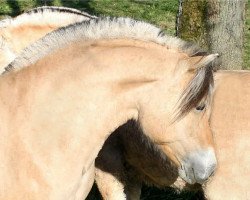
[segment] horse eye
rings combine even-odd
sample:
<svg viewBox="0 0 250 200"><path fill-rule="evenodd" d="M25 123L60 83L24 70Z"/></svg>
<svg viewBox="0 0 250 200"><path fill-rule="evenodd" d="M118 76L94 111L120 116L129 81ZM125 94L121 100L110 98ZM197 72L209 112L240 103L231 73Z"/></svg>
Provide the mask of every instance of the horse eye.
<svg viewBox="0 0 250 200"><path fill-rule="evenodd" d="M203 104L196 107L197 112L198 111L200 111L204 110L205 106L205 104Z"/></svg>

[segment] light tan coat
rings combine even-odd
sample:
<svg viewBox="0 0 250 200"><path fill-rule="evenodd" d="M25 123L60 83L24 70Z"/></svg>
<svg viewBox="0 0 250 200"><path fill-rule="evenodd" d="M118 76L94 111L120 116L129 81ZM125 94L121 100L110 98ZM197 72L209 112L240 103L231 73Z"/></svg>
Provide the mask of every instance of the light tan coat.
<svg viewBox="0 0 250 200"><path fill-rule="evenodd" d="M250 190L249 192L250 184L250 71L218 71L215 76L216 86L211 121L211 126L214 133L214 136L218 161L218 168L216 174L206 187L205 192L208 198L212 200L222 200L226 199L231 200L250 200Z"/></svg>
<svg viewBox="0 0 250 200"><path fill-rule="evenodd" d="M159 34L160 30L153 26L142 22L136 22L130 19L108 19L93 21L91 27L86 23L81 23L69 28L62 29L40 41L27 49L9 65L8 72L0 78L0 112L3 117L1 121L0 150L1 154L0 159L1 166L0 175L0 199L81 199L86 197L94 178L94 161L105 140L118 126L124 124L129 118L137 121L145 133L153 140L161 145L161 150L178 166L180 175L188 181L205 181L214 169L216 162L214 154L212 137L208 122L210 106L204 99L209 91L211 82L211 71L210 64L218 55L199 56L189 56L188 52L192 55L196 49L188 49L183 41ZM183 114L181 119L173 123L173 116L177 103L185 88L181 106ZM190 98L201 98L197 101L203 105L195 108ZM205 160L200 156L206 154ZM115 33L109 32L116 29Z"/></svg>
<svg viewBox="0 0 250 200"><path fill-rule="evenodd" d="M249 119L249 108L248 104L249 100L249 86L248 82L249 72L240 73L236 72L218 72L216 78L216 84L217 86L214 105L215 106L212 117L212 124L216 137L216 141L218 149L218 156L220 163L215 179L209 183L206 192L211 199L219 199L228 195L228 199L244 199L247 194L248 184L248 179L239 179L236 177L248 177L249 169L247 168L250 164L243 165L242 162L248 162L247 158L247 154L249 150L248 142L249 138L249 125L248 120L242 120L242 118ZM125 198L123 191L124 185L116 182L119 185L110 185L110 179L113 180L112 175L109 175L104 172L108 168L111 173L120 174L119 170L125 170L118 158L123 162L125 160L132 165L135 165L135 169L132 168L127 176L127 180L135 175L133 171L137 171L137 178L161 187L171 185L177 176L177 172L175 168L171 168L171 162L162 160L160 154L153 148L148 148L148 142L144 143L133 134L136 128L128 129L127 125L117 130L118 134L123 134L123 139L126 149L125 151L127 158L123 158L124 154L121 150L117 139L109 139L116 144L106 144L99 157L98 166L103 165L103 172L97 169L97 180L103 195L110 199L116 187L120 188L120 193L116 191L114 198L118 199ZM29 44L56 28L78 21L90 19L76 14L67 15L64 13L55 13L43 14L43 20L48 19L51 24L49 16L53 14L54 24L47 27L41 24L34 25L34 21L19 29L17 25L9 29L5 28L1 35L9 40L9 50L4 49L4 53L0 59L8 61L2 63L2 67L13 59L12 54L7 55L10 49L17 53ZM140 183L133 183L134 189L130 193L138 194L136 189L140 190ZM108 162L113 162L113 168L109 165L105 167L105 157L108 158ZM180 180L181 186L175 182L175 187L181 188L183 184ZM65 15L68 20L61 20ZM235 104L235 101L242 101L238 104ZM242 134L243 131L247 132L243 137ZM226 171L222 166L228 166ZM239 143L243 147L237 147ZM236 160L240 158L238 162L230 160ZM137 150L139 144L140 148L140 151ZM101 154L105 154L106 148L106 155L101 156ZM230 182L224 180L226 179L231 180ZM61 19L56 21L56 17ZM243 154L242 159L239 155ZM229 188L225 190L220 188ZM226 134L219 134L219 132L224 133ZM150 149L154 149L152 153ZM223 141L226 140L226 145ZM145 166L150 165L150 168ZM158 165L151 165L155 163ZM144 137L142 134L140 137ZM225 139L227 136L229 139ZM115 155L114 157L109 155Z"/></svg>

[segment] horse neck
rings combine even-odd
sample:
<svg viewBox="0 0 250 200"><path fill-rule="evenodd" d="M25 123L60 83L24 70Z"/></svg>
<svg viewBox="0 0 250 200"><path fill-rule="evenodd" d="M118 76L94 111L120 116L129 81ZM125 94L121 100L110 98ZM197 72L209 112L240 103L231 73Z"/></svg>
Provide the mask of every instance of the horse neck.
<svg viewBox="0 0 250 200"><path fill-rule="evenodd" d="M50 109L46 106L53 107L53 112L47 115L53 116L56 120L60 121L62 109L63 105L71 106L73 114L66 118L63 127L79 127L79 120L82 128L72 135L79 138L82 147L91 146L90 149L94 150L90 157L94 159L107 137L118 127L131 118L137 120L138 114L138 103L140 98L143 98L148 91L148 87L154 82L157 74L149 71L150 67L145 65L148 62L156 62L149 59L142 59L144 49L138 47L117 45L117 41L115 42L110 41L105 43L96 43L80 42L54 52L39 60L36 64L22 69L14 73L6 74L0 78L0 87L1 107L6 108L6 113L8 114L7 110L19 110L18 105L23 105L22 109L28 108L31 101L34 108L42 102L48 102L48 105L41 104L46 108L43 109L50 113ZM57 135L62 133L53 133L54 130L60 130L60 123L52 124L56 127L52 131L51 135ZM20 137L27 138L26 134ZM92 140L91 144L85 143ZM45 122L48 119L40 119ZM31 99L38 96L40 98ZM48 121L48 126L52 122ZM33 113L32 109L29 113ZM126 43L127 45L133 43Z"/></svg>
<svg viewBox="0 0 250 200"><path fill-rule="evenodd" d="M231 70L222 70L215 73L215 90L213 99L213 103L211 119L211 125L214 130L215 135L218 139L227 137L230 138L236 137L240 134L235 134L239 129L243 133L248 131L250 127L250 123L249 120L243 120L245 119L249 119L250 115L249 113L250 103L249 101L250 97L250 93L249 89L250 85L250 72L246 70L235 71ZM225 99L229 100L225 105ZM225 115L228 115L227 118L223 119ZM230 84L230 90L227 89ZM219 141L222 142L223 140Z"/></svg>

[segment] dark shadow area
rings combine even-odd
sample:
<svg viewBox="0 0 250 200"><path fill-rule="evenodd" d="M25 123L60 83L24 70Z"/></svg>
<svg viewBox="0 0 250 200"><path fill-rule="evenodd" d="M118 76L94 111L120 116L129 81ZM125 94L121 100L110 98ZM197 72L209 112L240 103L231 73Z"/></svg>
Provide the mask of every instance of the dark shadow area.
<svg viewBox="0 0 250 200"><path fill-rule="evenodd" d="M14 16L21 14L21 10L19 5L17 1L15 0L8 0L6 1L9 6L11 9L11 13L9 13L9 15Z"/></svg>
<svg viewBox="0 0 250 200"><path fill-rule="evenodd" d="M53 0L36 0L35 3L36 1L36 6L52 6L53 4Z"/></svg>
<svg viewBox="0 0 250 200"><path fill-rule="evenodd" d="M142 194L140 199L143 200L167 200L165 199L172 200L205 200L204 195L202 191L194 192L176 192L173 188L159 189L155 187L142 186Z"/></svg>
<svg viewBox="0 0 250 200"><path fill-rule="evenodd" d="M143 186L142 189L142 194L140 199L143 200L167 200L165 199L172 200L206 200L202 191L194 192L183 192L179 193L177 192L173 189L172 188L160 189L153 187ZM102 200L101 196L96 185L97 184L94 184L91 191L87 197L86 200Z"/></svg>
<svg viewBox="0 0 250 200"><path fill-rule="evenodd" d="M172 169L171 162L168 163L166 159L164 163L159 162L161 159L160 155L153 147L154 143L150 143L149 139L144 136L142 131L136 122L131 120L125 124L117 128L108 138L105 142L95 162L95 166L102 171L113 175L114 177L125 185L128 183L131 184L135 184L144 181L150 184L153 184L152 179L147 179L145 174L143 174L148 168L154 166L154 167L158 166L158 170L154 173L159 176L159 173L165 176L170 182L174 182L178 176L178 170ZM177 189L169 188L160 189L155 187L149 187L145 185L142 187L141 198L143 200L166 200L164 199L173 200L205 200L203 194L200 190L200 186L196 185L187 187L188 191L180 192ZM87 199L90 200L97 200L101 199L100 194L97 187L94 185ZM136 157L135 161L141 164L133 166L133 161L131 164L131 155L132 156ZM147 156L145 156L145 151L142 150L147 144ZM164 173L160 170L165 170L169 169L169 175ZM130 159L130 160L126 160L125 153ZM150 163L158 163L156 162L162 163L153 165ZM143 163L139 158L144 159ZM130 142L126 142L129 137ZM140 169L143 165L144 170ZM137 150L141 148L141 152ZM160 166L164 164L165 167ZM150 174L152 171L148 171Z"/></svg>
<svg viewBox="0 0 250 200"><path fill-rule="evenodd" d="M86 199L87 200L102 200L102 198L96 184L94 184L91 190Z"/></svg>
<svg viewBox="0 0 250 200"><path fill-rule="evenodd" d="M62 6L67 7L74 8L84 12L86 12L92 15L96 15L99 14L94 11L96 10L92 8L89 3L92 1L90 0L71 0L73 1L65 0L61 0L61 2Z"/></svg>

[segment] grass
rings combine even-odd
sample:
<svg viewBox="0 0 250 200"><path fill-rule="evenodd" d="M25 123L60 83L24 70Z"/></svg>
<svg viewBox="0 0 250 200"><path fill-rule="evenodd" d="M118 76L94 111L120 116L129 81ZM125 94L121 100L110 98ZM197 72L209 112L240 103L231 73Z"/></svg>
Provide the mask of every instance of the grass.
<svg viewBox="0 0 250 200"><path fill-rule="evenodd" d="M178 0L172 0L171 1L165 0L156 0L158 1L151 0L147 1L139 0L130 1L132 0L94 0L90 1L78 0L57 0L51 1L47 0L16 0L0 0L0 18L7 15L11 16L15 16L21 13L26 10L30 9L37 6L48 5L63 6L75 8L79 9L79 10L88 12L88 13L100 16L104 15L113 16L125 16L135 18L135 19L147 21L151 23L156 24L164 29L169 34L173 35L175 31L175 16L177 11L178 5Z"/></svg>
<svg viewBox="0 0 250 200"><path fill-rule="evenodd" d="M126 16L152 23L164 29L167 34L174 35L175 33L175 20L178 7L178 0L90 0L92 1L84 0L0 0L0 19L4 18L7 16L15 16L27 10L38 6L49 5L72 7L98 16L106 15L113 16ZM154 188L143 187L141 199L146 200L159 200L163 199L176 200L200 200L199 194L189 193L176 194L172 189L161 190ZM250 0L248 0L248 7L246 15L245 38L244 61L244 67L250 69L250 11ZM95 185L87 199L90 200L97 200L101 198Z"/></svg>

